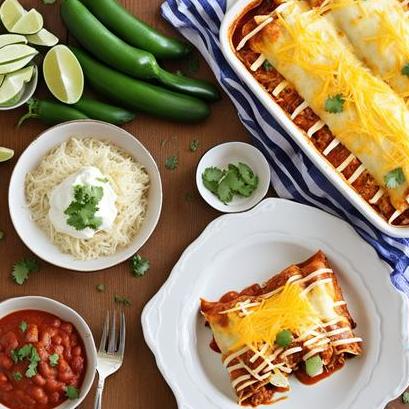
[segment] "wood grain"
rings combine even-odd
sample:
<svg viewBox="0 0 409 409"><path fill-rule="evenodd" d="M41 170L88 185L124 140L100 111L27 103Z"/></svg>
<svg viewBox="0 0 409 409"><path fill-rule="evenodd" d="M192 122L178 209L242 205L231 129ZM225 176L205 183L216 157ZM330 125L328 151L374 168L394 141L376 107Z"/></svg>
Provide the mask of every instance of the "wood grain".
<svg viewBox="0 0 409 409"><path fill-rule="evenodd" d="M31 254L17 236L11 224L7 204L8 184L13 167L19 155L37 135L47 128L36 120L28 123L20 129L15 128L17 118L25 112L22 108L12 112L0 113L0 145L16 149L15 159L0 165L0 230L5 231L5 239L0 242L0 298L27 295L41 295L51 297L67 304L79 312L89 323L97 340L100 335L103 318L107 310L114 307L113 298L115 294L128 296L132 301L132 306L126 309L128 328L126 358L123 368L107 381L103 407L113 409L166 409L176 408L176 403L172 393L158 371L154 359L143 338L140 322L142 308L161 286L186 246L195 239L209 222L219 215L202 201L196 190L194 177L196 166L202 154L213 145L228 141L248 141L248 135L238 119L232 104L224 94L222 100L213 105L211 117L205 122L197 125L183 125L167 122L141 115L125 128L139 139L152 153L160 168L164 191L164 202L162 216L156 231L140 253L151 260L151 269L145 277L138 279L132 277L127 263L99 273L80 274L57 268L42 261L40 272L33 274L29 281L22 287L15 285L9 277L13 263ZM170 34L177 35L161 18L159 12L160 0L143 1L123 0L125 6L147 22ZM59 15L59 4L45 5L39 0L20 0L25 7L36 7L43 13L47 28L65 41L68 37ZM179 158L179 167L173 171L165 169L164 163L167 157L176 154ZM214 80L213 75L202 59L197 77ZM196 153L189 152L189 144L193 138L200 140L200 147ZM92 409L94 395L93 390L81 408ZM106 293L98 293L95 288L98 283L105 283ZM42 83L39 90L40 94L48 95ZM395 403L389 409L399 409L402 405ZM192 200L185 200L188 193Z"/></svg>

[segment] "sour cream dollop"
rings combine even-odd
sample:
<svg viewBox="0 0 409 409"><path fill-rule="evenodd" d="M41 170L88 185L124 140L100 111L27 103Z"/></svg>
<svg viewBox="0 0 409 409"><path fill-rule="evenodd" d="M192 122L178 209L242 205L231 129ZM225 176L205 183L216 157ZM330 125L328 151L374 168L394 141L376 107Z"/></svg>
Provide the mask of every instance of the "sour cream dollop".
<svg viewBox="0 0 409 409"><path fill-rule="evenodd" d="M91 239L99 231L109 231L112 227L118 212L116 205L117 196L109 182L99 169L92 166L81 168L78 172L68 177L53 189L50 195L49 201L50 205L49 218L56 231L67 234L73 237L81 239ZM97 230L87 227L82 230L77 230L67 222L69 216L65 214L65 211L75 199L74 196L74 188L79 185L84 185L99 186L103 188L103 195L98 205L98 209L94 216L101 218L102 223Z"/></svg>

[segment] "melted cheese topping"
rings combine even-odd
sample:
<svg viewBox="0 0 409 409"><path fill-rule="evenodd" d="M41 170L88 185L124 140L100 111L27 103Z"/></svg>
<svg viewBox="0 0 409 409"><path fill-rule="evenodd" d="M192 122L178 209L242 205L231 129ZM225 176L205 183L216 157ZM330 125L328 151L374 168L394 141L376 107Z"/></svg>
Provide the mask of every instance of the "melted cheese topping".
<svg viewBox="0 0 409 409"><path fill-rule="evenodd" d="M329 11L339 27L344 31L353 45L358 56L369 65L372 70L390 84L392 88L404 98L409 97L409 77L402 75L402 69L409 61L409 22L401 3L397 0L378 0L374 1L360 0L325 0L320 8L324 14Z"/></svg>
<svg viewBox="0 0 409 409"><path fill-rule="evenodd" d="M358 59L352 52L350 44L339 34L329 18L320 15L319 10L311 10L305 1L287 0L288 7L278 13L276 19L250 40L250 45L253 50L264 55L268 60L296 89L313 110L328 126L332 132L364 165L380 185L385 187L385 175L400 166L407 180L395 189L388 189L392 203L396 209L405 210L408 206L405 199L408 190L409 168L409 112L403 100L397 95L380 79L372 74ZM331 113L325 110L326 100L340 94L343 100L343 111L339 113Z"/></svg>
<svg viewBox="0 0 409 409"><path fill-rule="evenodd" d="M281 292L266 299L253 309L253 313L242 318L230 316L231 324L235 329L234 333L238 334L237 347L244 345L257 345L261 343L273 346L277 335L281 330L286 329L294 333L300 333L317 323L318 318L308 299L302 293L302 288L296 283L285 284L285 286Z"/></svg>

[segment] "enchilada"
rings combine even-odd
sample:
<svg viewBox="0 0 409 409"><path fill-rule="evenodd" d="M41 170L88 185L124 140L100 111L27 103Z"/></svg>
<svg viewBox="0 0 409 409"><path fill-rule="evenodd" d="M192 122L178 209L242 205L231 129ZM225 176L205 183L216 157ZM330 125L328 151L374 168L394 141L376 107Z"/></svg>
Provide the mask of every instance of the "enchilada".
<svg viewBox="0 0 409 409"><path fill-rule="evenodd" d="M238 56L248 69L298 127L302 129L317 149L331 164L339 175L370 205L392 225L409 225L409 215L407 202L409 161L409 111L402 100L392 89L376 76L354 55L352 47L345 36L341 35L329 18L322 16L318 10L312 10L305 1L259 1L239 19L232 33L232 42Z"/></svg>
<svg viewBox="0 0 409 409"><path fill-rule="evenodd" d="M274 402L289 391L288 375L295 373L298 379L306 383L314 383L324 378L343 366L347 357L361 354L361 338L355 336L353 331L355 324L349 312L335 274L323 253L320 251L303 263L291 266L272 278L262 286L256 284L238 293L234 292L227 293L218 302L201 301L201 311L211 328L215 342L222 355L222 361L230 376L231 382L237 396L239 404L255 406Z"/></svg>

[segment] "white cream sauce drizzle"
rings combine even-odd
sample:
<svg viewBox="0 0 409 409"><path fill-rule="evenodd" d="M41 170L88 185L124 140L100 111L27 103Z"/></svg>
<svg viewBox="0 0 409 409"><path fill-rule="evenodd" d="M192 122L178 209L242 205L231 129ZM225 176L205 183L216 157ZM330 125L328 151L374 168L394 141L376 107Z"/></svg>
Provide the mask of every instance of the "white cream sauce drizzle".
<svg viewBox="0 0 409 409"><path fill-rule="evenodd" d="M384 195L385 191L381 188L379 188L377 192L375 194L369 201L370 204L376 204L380 198Z"/></svg>
<svg viewBox="0 0 409 409"><path fill-rule="evenodd" d="M250 70L253 71L257 71L263 64L266 60L265 56L262 54L259 55L259 56L253 63L250 67Z"/></svg>
<svg viewBox="0 0 409 409"><path fill-rule="evenodd" d="M286 80L284 80L280 82L272 92L272 95L276 97L278 97L281 92L288 86L289 86L289 82Z"/></svg>
<svg viewBox="0 0 409 409"><path fill-rule="evenodd" d="M352 153L335 169L339 172L343 172L352 161L353 161L355 157Z"/></svg>
<svg viewBox="0 0 409 409"><path fill-rule="evenodd" d="M340 141L334 138L326 148L324 149L323 154L324 156L328 156L332 150L336 148L340 143Z"/></svg>
<svg viewBox="0 0 409 409"><path fill-rule="evenodd" d="M404 211L396 210L395 211L392 215L388 221L389 224L392 224L403 212Z"/></svg>
<svg viewBox="0 0 409 409"><path fill-rule="evenodd" d="M325 126L325 122L322 121L322 120L318 120L309 130L308 128L307 135L310 139L314 134L320 130Z"/></svg>
<svg viewBox="0 0 409 409"><path fill-rule="evenodd" d="M350 177L348 180L349 183L352 184L358 179L365 170L365 168L363 164L361 164L354 172Z"/></svg>
<svg viewBox="0 0 409 409"><path fill-rule="evenodd" d="M307 102L305 101L304 101L295 109L293 113L292 113L290 118L293 120L302 112L309 106Z"/></svg>

